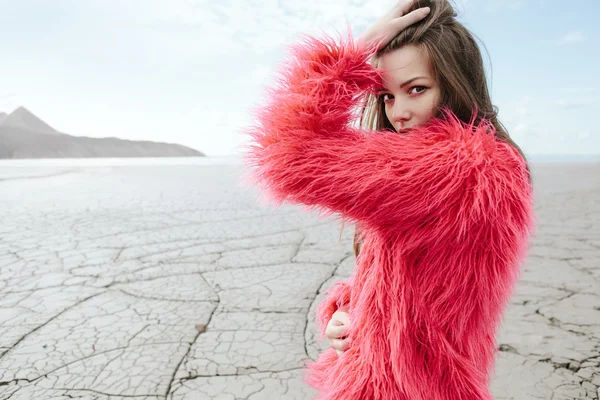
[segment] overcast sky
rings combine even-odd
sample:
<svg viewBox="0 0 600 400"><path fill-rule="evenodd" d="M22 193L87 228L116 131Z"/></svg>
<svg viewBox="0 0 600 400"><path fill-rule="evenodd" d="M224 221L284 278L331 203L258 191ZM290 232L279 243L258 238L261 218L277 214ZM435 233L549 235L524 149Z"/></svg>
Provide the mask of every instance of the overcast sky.
<svg viewBox="0 0 600 400"><path fill-rule="evenodd" d="M344 31L348 20L356 37L395 2L387 0L0 0L0 111L10 112L19 105L24 106L58 130L72 135L99 137L111 136L182 143L211 155L233 154L245 139L239 130L248 124L248 110L261 99L262 88L280 60L285 45L304 33ZM493 102L500 108L500 117L517 143L529 154L600 153L600 125L592 120L600 113L600 41L599 34L600 0L456 0L460 18L485 44L492 63L487 75L491 78Z"/></svg>

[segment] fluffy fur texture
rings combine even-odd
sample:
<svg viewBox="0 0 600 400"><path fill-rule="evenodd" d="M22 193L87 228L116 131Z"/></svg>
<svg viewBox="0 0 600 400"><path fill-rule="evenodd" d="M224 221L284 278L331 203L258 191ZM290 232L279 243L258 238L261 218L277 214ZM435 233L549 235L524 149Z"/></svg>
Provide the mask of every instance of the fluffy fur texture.
<svg viewBox="0 0 600 400"><path fill-rule="evenodd" d="M328 213L337 213L362 227L363 245L352 280L335 285L317 311L323 330L338 305L349 303L351 348L339 358L333 349L326 350L315 362L307 362L307 382L320 391L320 399L449 400L492 399L488 387L496 350L495 335L505 306L515 283L533 227L532 187L525 162L515 149L496 138L490 122L464 124L449 112L404 135L387 132L369 132L350 126L362 95L381 86L381 72L367 63L374 50L359 47L350 37L339 39L306 37L303 42L292 47L292 54L282 68L277 85L269 91L267 103L256 111L256 123L247 131L253 139L245 156L253 177L278 204L286 200Z"/></svg>

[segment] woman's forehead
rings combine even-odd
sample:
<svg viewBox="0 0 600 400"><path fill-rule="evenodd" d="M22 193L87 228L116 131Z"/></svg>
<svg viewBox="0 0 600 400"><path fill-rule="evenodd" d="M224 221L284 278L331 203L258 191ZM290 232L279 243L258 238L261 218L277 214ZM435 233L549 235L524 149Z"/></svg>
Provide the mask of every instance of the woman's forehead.
<svg viewBox="0 0 600 400"><path fill-rule="evenodd" d="M379 66L385 70L387 76L387 80L400 81L400 83L418 76L424 76L430 78L431 74L429 66L429 61L424 51L415 46L405 46L380 56Z"/></svg>

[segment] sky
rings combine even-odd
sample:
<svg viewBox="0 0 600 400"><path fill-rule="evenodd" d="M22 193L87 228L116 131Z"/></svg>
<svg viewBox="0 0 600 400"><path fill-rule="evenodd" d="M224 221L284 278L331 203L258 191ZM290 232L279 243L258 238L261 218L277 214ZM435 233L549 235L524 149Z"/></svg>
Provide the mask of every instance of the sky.
<svg viewBox="0 0 600 400"><path fill-rule="evenodd" d="M391 8L395 0L143 0L0 0L0 110L8 113L19 106L24 106L57 130L76 136L105 137L178 143L197 149L210 156L237 154L247 138L241 131L250 124L250 111L263 100L264 89L284 56L286 47L304 34L334 34L345 31L348 23L356 37ZM476 36L482 46L493 102L499 109L499 117L513 138L527 154L600 154L600 125L594 121L600 110L600 1L514 0L453 0L460 19Z"/></svg>

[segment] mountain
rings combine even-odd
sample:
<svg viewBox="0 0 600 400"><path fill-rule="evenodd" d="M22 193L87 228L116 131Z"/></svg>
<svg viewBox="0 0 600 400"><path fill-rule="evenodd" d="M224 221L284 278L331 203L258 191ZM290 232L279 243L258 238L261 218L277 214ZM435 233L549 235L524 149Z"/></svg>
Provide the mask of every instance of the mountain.
<svg viewBox="0 0 600 400"><path fill-rule="evenodd" d="M206 156L197 150L177 144L146 141L137 141L125 140L112 137L102 138L96 138L73 136L57 131L25 108L20 106L10 114L0 113L0 159L7 158L77 158L100 157L108 158L119 157L200 157Z"/></svg>
<svg viewBox="0 0 600 400"><path fill-rule="evenodd" d="M22 128L36 132L54 135L63 135L36 116L24 107L19 107L9 114L0 122L0 126L8 126Z"/></svg>

